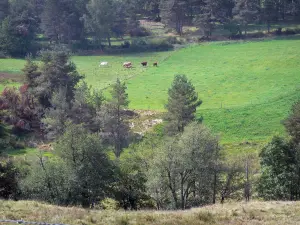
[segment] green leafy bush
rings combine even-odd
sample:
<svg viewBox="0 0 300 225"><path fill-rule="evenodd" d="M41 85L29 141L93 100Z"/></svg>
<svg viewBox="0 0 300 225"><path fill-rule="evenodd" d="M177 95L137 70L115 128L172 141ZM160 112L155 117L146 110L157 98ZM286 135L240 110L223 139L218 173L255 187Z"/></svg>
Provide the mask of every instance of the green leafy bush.
<svg viewBox="0 0 300 225"><path fill-rule="evenodd" d="M100 208L101 208L105 210L118 210L120 207L118 201L115 200L111 198L107 198L103 199L100 203Z"/></svg>

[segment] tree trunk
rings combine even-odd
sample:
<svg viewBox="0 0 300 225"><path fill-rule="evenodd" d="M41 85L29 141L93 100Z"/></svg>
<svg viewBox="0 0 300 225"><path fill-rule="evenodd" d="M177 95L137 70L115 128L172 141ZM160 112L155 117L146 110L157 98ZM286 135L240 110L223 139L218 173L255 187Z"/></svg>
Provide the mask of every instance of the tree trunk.
<svg viewBox="0 0 300 225"><path fill-rule="evenodd" d="M214 205L216 202L216 194L217 180L217 173L215 169L214 173L214 177L213 188L213 201L212 201Z"/></svg>
<svg viewBox="0 0 300 225"><path fill-rule="evenodd" d="M107 38L110 49L111 47L111 40L109 35Z"/></svg>
<svg viewBox="0 0 300 225"><path fill-rule="evenodd" d="M169 179L169 185L168 185L171 191L175 205L176 209L178 209L178 199L176 194L175 185L176 184L172 185L172 181L170 171L167 171L168 181Z"/></svg>
<svg viewBox="0 0 300 225"><path fill-rule="evenodd" d="M184 210L185 208L185 202L184 187L184 179L183 174L180 174L181 178L181 191L180 189L181 193L181 209Z"/></svg>

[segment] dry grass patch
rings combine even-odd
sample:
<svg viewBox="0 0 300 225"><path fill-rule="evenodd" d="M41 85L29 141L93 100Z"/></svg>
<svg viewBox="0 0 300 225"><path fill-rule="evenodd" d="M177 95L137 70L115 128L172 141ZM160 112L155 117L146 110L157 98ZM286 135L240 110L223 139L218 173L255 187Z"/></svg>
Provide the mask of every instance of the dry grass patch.
<svg viewBox="0 0 300 225"><path fill-rule="evenodd" d="M264 202L254 201L249 203L237 202L228 203L223 205L214 205L182 211L138 211L134 212L116 211L104 211L90 210L73 207L60 207L32 201L0 201L0 219L8 219L43 222L54 223L62 223L76 225L91 225L95 224L104 225L155 225L159 224L170 225L179 225L226 224L233 224L231 225L246 224L252 225L261 224L266 224L270 225L279 224L300 224L300 202Z"/></svg>

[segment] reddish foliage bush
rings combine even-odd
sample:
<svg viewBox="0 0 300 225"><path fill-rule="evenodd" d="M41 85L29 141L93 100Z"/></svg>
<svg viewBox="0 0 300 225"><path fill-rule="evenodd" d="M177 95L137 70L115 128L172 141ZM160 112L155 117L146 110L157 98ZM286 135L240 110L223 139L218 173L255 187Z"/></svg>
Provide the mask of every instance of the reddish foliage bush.
<svg viewBox="0 0 300 225"><path fill-rule="evenodd" d="M23 94L27 92L28 90L28 84L23 84L19 89L20 93Z"/></svg>

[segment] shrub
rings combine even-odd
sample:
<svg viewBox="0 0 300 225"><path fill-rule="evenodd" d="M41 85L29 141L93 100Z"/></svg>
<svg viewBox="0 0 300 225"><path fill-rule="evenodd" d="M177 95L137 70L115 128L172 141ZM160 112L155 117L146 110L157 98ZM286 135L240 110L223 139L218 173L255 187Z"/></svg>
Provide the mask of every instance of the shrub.
<svg viewBox="0 0 300 225"><path fill-rule="evenodd" d="M168 42L168 39L152 39L149 43L149 48L157 51L165 51L169 50L173 48L173 45Z"/></svg>
<svg viewBox="0 0 300 225"><path fill-rule="evenodd" d="M236 37L240 31L240 27L238 26L239 25L233 22L229 22L229 23L224 24L224 29L229 31L230 33L230 37L233 38L231 37Z"/></svg>
<svg viewBox="0 0 300 225"><path fill-rule="evenodd" d="M5 53L4 52L0 50L0 60L2 58L6 58L7 57Z"/></svg>
<svg viewBox="0 0 300 225"><path fill-rule="evenodd" d="M129 31L129 35L132 37L141 37L150 36L150 32L145 28L143 27L139 27L135 28Z"/></svg>
<svg viewBox="0 0 300 225"><path fill-rule="evenodd" d="M8 199L12 197L15 197L17 192L18 187L17 178L18 171L11 160L6 158L2 158L1 160L0 158L0 198Z"/></svg>
<svg viewBox="0 0 300 225"><path fill-rule="evenodd" d="M285 35L295 35L296 34L295 30L291 29L287 29L282 33Z"/></svg>
<svg viewBox="0 0 300 225"><path fill-rule="evenodd" d="M276 35L281 35L282 33L282 28L280 27L278 28L277 29L275 32Z"/></svg>
<svg viewBox="0 0 300 225"><path fill-rule="evenodd" d="M260 32L250 33L247 35L249 38L261 38L265 36L265 34L263 32L259 31Z"/></svg>
<svg viewBox="0 0 300 225"><path fill-rule="evenodd" d="M118 210L120 207L118 201L115 200L111 198L107 198L103 199L100 203L100 208L101 208L105 210Z"/></svg>
<svg viewBox="0 0 300 225"><path fill-rule="evenodd" d="M178 38L173 36L170 36L166 38L166 41L170 44L183 44L183 41L179 39Z"/></svg>
<svg viewBox="0 0 300 225"><path fill-rule="evenodd" d="M121 47L124 48L129 48L131 45L129 41L124 41L124 43L122 43Z"/></svg>

